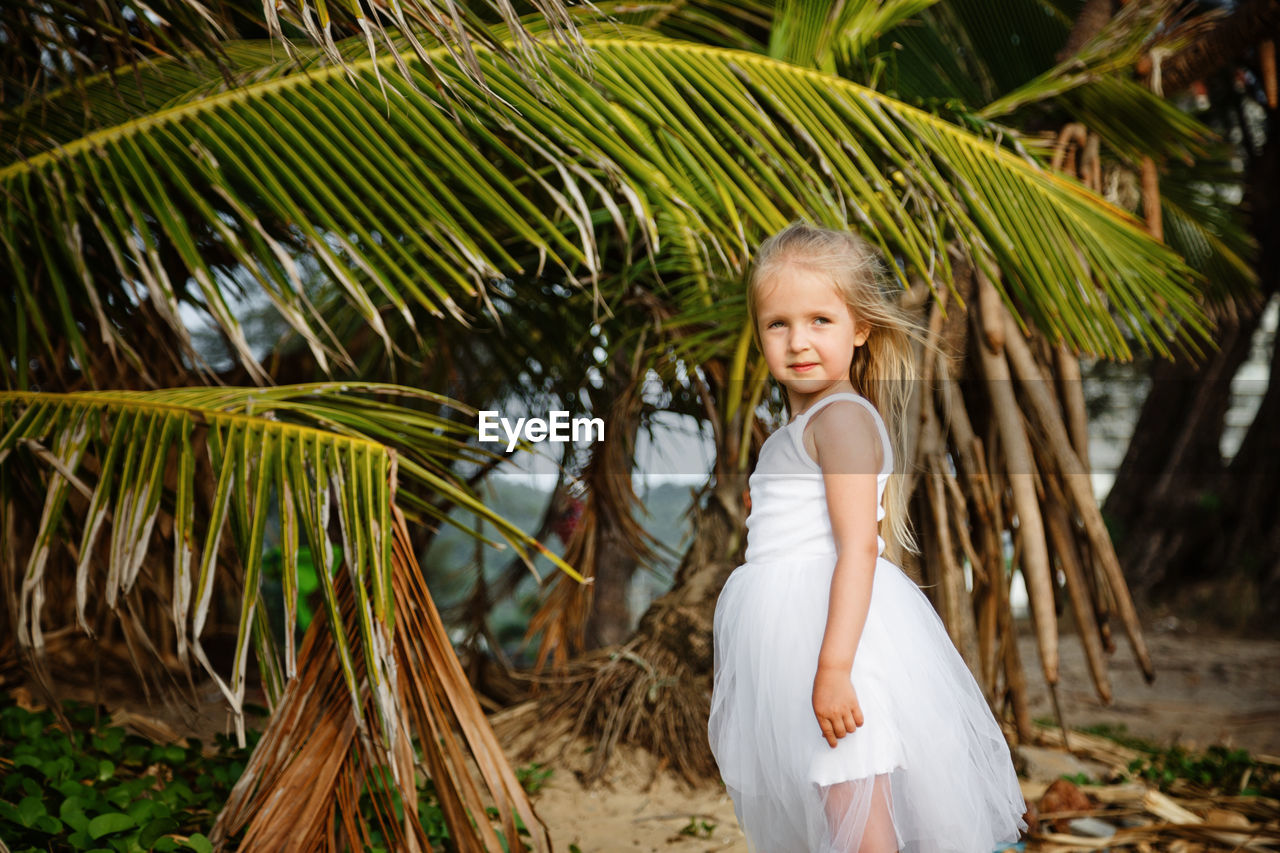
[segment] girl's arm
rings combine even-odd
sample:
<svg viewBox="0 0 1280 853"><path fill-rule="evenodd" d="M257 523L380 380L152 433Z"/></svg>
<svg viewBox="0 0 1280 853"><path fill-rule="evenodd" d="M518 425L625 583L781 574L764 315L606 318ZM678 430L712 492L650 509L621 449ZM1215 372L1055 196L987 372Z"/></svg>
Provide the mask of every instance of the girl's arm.
<svg viewBox="0 0 1280 853"><path fill-rule="evenodd" d="M828 511L838 556L831 582L827 622L818 661L814 692L814 707L821 729L831 746L864 722L849 675L869 609L877 554L877 474L883 462L876 459L882 452L878 429L870 413L856 402L836 402L814 416L812 426L815 456L823 472Z"/></svg>

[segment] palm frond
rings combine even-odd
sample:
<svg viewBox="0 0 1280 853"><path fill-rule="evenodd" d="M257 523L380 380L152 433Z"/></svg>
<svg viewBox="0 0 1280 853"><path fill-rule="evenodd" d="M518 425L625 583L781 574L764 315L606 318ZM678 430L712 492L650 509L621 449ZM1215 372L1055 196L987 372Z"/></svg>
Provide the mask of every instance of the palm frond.
<svg viewBox="0 0 1280 853"><path fill-rule="evenodd" d="M105 69L126 67L161 56L182 56L220 62L219 43L245 21L241 16L247 3L238 8L235 3L226 3L216 12L201 0L131 0L110 4L44 3L33 0L14 0L0 9L0 28L6 48L1 61L4 101L8 104L30 92L75 85Z"/></svg>
<svg viewBox="0 0 1280 853"><path fill-rule="evenodd" d="M991 95L997 95L1021 85L1054 65L1056 52L1064 45L1073 20L1072 13L1064 9L1068 4L1053 0L946 0L924 13L945 12L948 21L945 39L960 38L953 43L964 45L967 49L965 60L970 70L989 82Z"/></svg>
<svg viewBox="0 0 1280 853"><path fill-rule="evenodd" d="M1171 0L1158 2L1126 5L1111 19L1103 29L1074 55L983 107L979 114L989 119L1006 115L1028 104L1039 103L1133 65L1142 55L1153 50L1175 51L1182 44L1182 36L1176 34L1170 42L1171 16L1177 4Z"/></svg>
<svg viewBox="0 0 1280 853"><path fill-rule="evenodd" d="M924 11L918 21L906 21L884 35L878 55L881 64L887 69L876 88L920 105L942 101L958 101L967 105L982 104L994 98L999 90L983 54L978 50L965 26L965 20L952 2L941 2ZM841 68L842 75L869 85L873 84L871 67Z"/></svg>
<svg viewBox="0 0 1280 853"><path fill-rule="evenodd" d="M819 210L871 234L905 281L904 266L947 283L949 262L938 247L958 237L981 264L1001 266L1008 300L1021 302L1049 334L1086 351L1126 357L1130 333L1145 347L1165 351L1168 328L1185 319L1185 344L1204 328L1190 295L1190 272L1173 254L1149 240L1130 217L987 139L864 87L756 55L673 42L595 39L595 79L588 84L566 60L552 63L553 80L566 95L549 105L524 90L515 72L482 53L488 80L517 113L477 98L459 129L422 89L391 86L399 105L388 117L339 79L340 67L276 77L107 128L0 170L7 214L0 234L16 293L4 307L4 322L28 350L91 364L104 352L143 375L147 367L120 331L119 313L146 297L179 333L179 305L196 304L223 328L243 362L262 376L224 291L253 280L270 296L281 316L304 337L322 367L345 357L341 342L316 320L309 279L326 272L358 315L389 345L382 312L466 316L459 299L483 300L484 281L516 268L513 250L542 252L573 281L600 273L597 230L635 218L642 241L702 281L705 301L743 269L757 235ZM7 381L21 385L27 359L4 359ZM374 66L387 57L349 66L374 91ZM90 354L89 334L106 344Z"/></svg>
<svg viewBox="0 0 1280 853"><path fill-rule="evenodd" d="M194 92L207 93L249 83L248 74L256 78L271 74L274 68L297 66L298 71L316 63L323 53L314 49L299 49L288 59L278 47L266 41L230 41L220 43L221 63L197 55L182 57L160 56L113 68L59 87L28 92L12 110L0 111L0 147L5 163L34 155L82 137L97 129L123 125L136 118L159 111L172 104L192 99Z"/></svg>
<svg viewBox="0 0 1280 853"><path fill-rule="evenodd" d="M286 55L293 55L295 39L308 41L341 68L358 56L389 55L407 77L407 68L398 58L395 34L404 34L414 55L423 63L446 97L451 94L428 49L443 44L452 67L467 75L487 92L477 58L477 48L498 55L535 90L545 62L541 52L551 43L564 50L585 70L587 57L568 5L560 0L536 0L531 5L549 39L536 39L524 26L511 0L459 3L452 0L408 0L392 3L329 3L324 0L288 0L260 5L249 0L221 0L216 5L194 0L131 0L110 4L45 3L40 0L13 0L0 12L0 32L7 47L1 64L4 102L20 99L26 93L76 86L103 71L127 67L164 57L203 58L228 71L233 66L222 45L241 37L266 37ZM493 37L493 19L503 21L510 38L505 41Z"/></svg>
<svg viewBox="0 0 1280 853"><path fill-rule="evenodd" d="M592 4L593 8L577 7L570 9L582 38L621 36L633 37L633 31L640 30L663 38L685 40L705 45L764 53L776 5L770 0L655 0L638 4L631 0L606 0ZM525 16L521 24L535 36L546 31L545 20L537 16ZM495 37L501 37L501 29L495 29Z"/></svg>
<svg viewBox="0 0 1280 853"><path fill-rule="evenodd" d="M1211 301L1242 297L1256 289L1259 274L1256 263L1258 248L1241 216L1234 196L1239 180L1239 173L1230 160L1230 152L1219 147L1216 158L1198 160L1193 167L1177 162L1170 164L1167 178L1162 180L1160 193L1165 236L1170 245L1204 276L1207 283L1206 295Z"/></svg>
<svg viewBox="0 0 1280 853"><path fill-rule="evenodd" d="M89 392L69 395L0 392L0 464L13 465L14 455L34 454L48 474L43 511L21 581L18 626L19 647L39 657L43 646L42 619L49 566L64 565L74 578L74 617L84 630L92 631L86 608L92 592L113 610L131 593L154 546L157 520L173 533L163 544L172 554L172 621L180 660L195 659L217 683L241 727L249 642L262 640L263 623L257 620L265 523L272 510L280 518L287 625L283 672L291 677L296 669L291 633L296 611L298 543L304 536L315 559L342 671L352 701L357 703L362 679L373 693L384 735L394 730L395 717L387 688L391 674L390 514L399 476L484 516L526 560L529 547L546 550L482 504L444 467L449 458L480 456L463 442L464 429L452 420L376 398L397 397L434 407L458 405L436 395L393 386L362 384L283 386L267 389L195 388L148 392ZM236 650L228 679L212 665L200 641L217 587L228 584L230 559L242 592ZM350 573L359 606L354 624L340 619L332 584L331 520L337 520L345 570ZM70 488L83 494L84 513L67 514ZM352 657L351 629L360 632L363 661ZM56 541L71 543L69 565L54 547ZM229 523L232 548L221 546Z"/></svg>
<svg viewBox="0 0 1280 853"><path fill-rule="evenodd" d="M894 82L898 88L928 96L925 100L978 125L1005 115L1016 126L1079 122L1100 140L1102 150L1123 162L1111 172L1107 198L1117 198L1127 172L1148 157L1160 164L1162 205L1169 223L1165 236L1171 246L1202 274L1210 292L1243 292L1255 278L1246 265L1250 241L1222 210L1233 202L1214 195L1210 203L1199 203L1210 180L1219 188L1239 184L1240 174L1218 166L1220 144L1209 128L1132 77L1129 68L1143 55L1168 55L1214 16L1214 12L1184 21L1168 3L1125 5L1098 35L1076 53L1033 78L997 94L996 81L981 65L982 54L974 44L993 45L997 30L978 16L986 12L967 2L948 2L932 7L923 16L924 26L901 26L889 35L906 46L893 54ZM1043 29L1038 62L1049 63L1052 57L1052 30L1065 35L1069 20L1056 13L1039 16ZM1027 24L1014 17L998 18L1007 38L1022 43ZM1047 164L1057 150L1028 138L1022 143L1030 155ZM966 113L980 102L978 81L992 94L974 116ZM953 51L943 38L962 47Z"/></svg>
<svg viewBox="0 0 1280 853"><path fill-rule="evenodd" d="M767 53L770 57L834 74L839 64L847 67L857 61L866 46L912 15L934 4L938 0L894 0L887 2L860 0L835 4L810 0L783 0L775 7Z"/></svg>
<svg viewBox="0 0 1280 853"><path fill-rule="evenodd" d="M1194 117L1154 93L1136 81L1118 75L1105 77L1084 84L1056 98L1056 105L1099 135L1110 149L1130 163L1140 163L1143 157L1152 157L1163 163L1173 160L1188 164L1207 159L1210 147L1217 141L1214 133Z"/></svg>
<svg viewBox="0 0 1280 853"><path fill-rule="evenodd" d="M863 59L865 53L882 35L935 4L938 0L896 0L892 2L869 2L861 0L837 5L838 10L825 34L820 35L818 41L819 57L830 51L830 59L819 66L831 69L850 67Z"/></svg>

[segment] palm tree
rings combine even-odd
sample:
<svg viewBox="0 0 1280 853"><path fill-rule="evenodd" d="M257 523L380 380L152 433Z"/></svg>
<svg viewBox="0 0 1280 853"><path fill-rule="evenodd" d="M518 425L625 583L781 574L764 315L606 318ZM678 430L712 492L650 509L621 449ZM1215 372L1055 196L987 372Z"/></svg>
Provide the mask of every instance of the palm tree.
<svg viewBox="0 0 1280 853"><path fill-rule="evenodd" d="M1277 142L1277 88L1273 46L1280 24L1275 9L1263 3L1241 3L1224 10L1200 40L1163 61L1162 87L1171 96L1195 85L1203 119L1225 137L1239 134L1233 155L1245 163L1242 197L1238 205L1257 248L1258 288L1229 291L1211 306L1218 318L1220 348L1205 358L1152 363L1147 367L1152 389L1144 400L1132 440L1104 507L1117 532L1117 546L1136 595L1147 600L1171 602L1176 610L1197 601L1196 617L1241 630L1267 631L1276 625L1273 588L1280 577L1280 541L1274 534L1275 505L1274 451L1280 407L1280 352L1271 344L1268 386L1236 452L1228 460L1222 451L1236 378L1258 344L1257 333L1280 288L1274 256L1280 220L1271 190L1280 174L1280 146Z"/></svg>
<svg viewBox="0 0 1280 853"><path fill-rule="evenodd" d="M262 42L221 42L218 61L177 55L110 69L76 89L31 92L4 124L4 277L15 284L4 303L4 382L18 390L5 431L74 452L75 421L53 419L44 433L22 433L20 415L42 401L23 390L212 384L222 379L193 346L182 312L195 308L218 329L243 376L270 389L284 357L342 377L399 376L492 308L496 277L520 284L555 269L564 286L590 293L603 319L642 304L657 343L634 362L674 376L683 365L719 436L713 494L670 599L648 616L640 638L670 649L664 656L627 649L625 684L596 663L599 683L624 685L626 715L601 718L613 738L660 702L644 741L693 758L677 766L701 770L697 669L706 670L707 603L738 546L743 471L762 428L755 415L765 373L749 358L738 283L759 237L801 214L862 230L875 238L918 306L982 306L983 334L1004 340L1027 388L1036 387L1018 342L1027 327L1072 350L1124 356L1133 348L1195 347L1206 334L1190 268L1120 209L1043 167L1029 141L977 114L935 114L848 78L861 63L875 64L868 33L889 31L923 5L847 3L834 21L791 3L776 14L720 21L691 6L637 26L579 22L591 72L558 47L545 48L538 92L493 49L476 45L474 76L447 64L449 45L395 34L374 58L357 58L363 37L278 60ZM302 347L259 358L236 318L234 295L263 292ZM333 709L297 688L283 694L268 741L278 745ZM250 779L284 791L304 764L282 762L279 749L258 751ZM431 773L458 776L455 827L480 800L461 778L460 753L429 750ZM383 720L410 717L369 669L368 692L341 700L357 710L366 695ZM1057 439L1046 462L1066 484L1070 461L1049 408L1032 401L1039 431ZM359 607L399 608L406 578L350 590ZM1044 612L1047 559L1032 568L1046 670L1051 670L1054 624ZM258 506L246 488L232 504L243 509L246 555L253 551ZM408 779L412 752L386 728L387 761ZM994 531L1011 523L1003 488L990 490ZM241 824L260 801L241 797L224 814L226 828ZM1008 608L993 578L982 635ZM366 662L390 654L376 631L360 632ZM475 755L491 768L503 767L492 741L475 734ZM371 412L365 423L396 437L400 414ZM938 466L946 443L933 440L931 482L953 495ZM242 638L257 599L246 560ZM425 506L439 484L419 481L405 489ZM489 790L519 804L497 768ZM1019 516L1034 511L1023 487L1013 487ZM1090 502L1077 495L1070 506L1091 524ZM655 27L700 37L701 42L655 35ZM1007 445L1019 427L993 423ZM974 565L1000 559L986 544ZM683 648L668 641L689 626ZM34 636L20 613L14 629ZM437 731L421 716L414 731ZM517 289L511 317L523 315ZM364 534L347 525L344 542ZM1091 546L1107 551L1090 526Z"/></svg>
<svg viewBox="0 0 1280 853"><path fill-rule="evenodd" d="M291 844L313 845L328 837L335 822L364 831L356 804L363 779L381 769L389 772L406 808L417 802L412 731L420 733L422 754L458 836L491 847L499 842L483 819L474 830L466 813L482 814L481 796L459 775L442 771L466 749L487 756L498 748L457 662L413 557L400 504L422 520L442 513L398 485L412 483L478 511L523 553L528 542L521 532L483 507L449 468L458 458L484 462L455 423L431 410L456 404L429 392L367 382L254 388L200 387L154 391L0 392L3 493L0 521L6 531L5 585L18 648L40 684L45 684L43 624L75 624L96 637L118 621L138 666L165 673L171 644L183 666L198 664L222 691L244 744L244 700L251 643L270 707L290 722L274 727L237 789L218 829L233 835L252 818L245 840L278 850L283 826ZM263 541L268 517L277 518L283 559L284 650L277 649L261 594ZM299 569L297 557L302 540L316 558L326 614L311 627L300 651L294 648ZM533 827L532 812L509 766L481 761L481 777L500 807L508 838L516 838L515 815ZM238 629L230 674L213 665L201 641L219 606L232 597ZM373 799L396 846L421 846L426 839L413 814L398 826L391 801ZM304 789L284 801L314 818L303 824L279 823L271 806L301 777ZM280 750L291 758L284 772L257 772L257 766ZM458 726L461 736L447 750L425 735ZM22 508L41 501L45 505L38 521ZM343 556L334 560L330 539L335 527ZM333 790L357 792L354 798L331 797Z"/></svg>
<svg viewBox="0 0 1280 853"><path fill-rule="evenodd" d="M921 422L906 488L916 493L914 514L924 539L923 568L936 606L992 701L1008 701L1020 736L1032 733L1019 659L1011 637L1006 537L1015 541L1014 562L1029 586L1044 673L1051 690L1057 681L1056 614L1065 598L1083 639L1099 697L1111 700L1105 654L1115 650L1110 623L1118 620L1148 678L1154 675L1123 575L1087 481L1086 425L1077 354L1088 349L1051 343L1033 331L1029 342L1002 307L989 278L961 262L954 280L963 299L961 317L942 313L945 297L926 309L931 338L948 356L927 367L922 389L942 383L919 400ZM1103 30L1081 41L1078 52L1055 64L1053 54L1072 22L1036 4L1013 4L994 27L987 3L952 2L931 7L921 18L883 32L888 56L869 47L816 57L813 64L835 63L844 76L881 77L880 86L969 125L986 126L993 116L1018 115L1016 125L1053 134L1021 141L1092 190L1124 203L1143 203L1150 219L1152 198L1114 196L1103 183L1143 171L1150 158L1204 159L1210 135L1123 72L1157 44L1179 44L1188 29L1168 26L1169 7L1129 7ZM703 364L716 406L708 410L719 452L703 514L694 521L699 540L690 548L671 593L655 602L628 644L576 662L565 691L545 697L536 709L540 720L598 733L602 748L596 749L593 775L602 774L618 736L646 744L692 778L714 772L702 733L710 666L710 614L721 583L740 558L744 464L761 432L751 413L760 399L763 364L745 361L747 341L736 322L741 306L705 307L694 301L666 325L673 335L696 333L697 339L678 349L684 364ZM1214 199L1202 193L1210 173L1188 169L1158 199L1171 243L1192 259L1219 292L1246 289L1253 282L1241 233L1213 211ZM706 19L674 7L652 13L656 27L675 34ZM1008 62L1010 35L1025 39L1016 62ZM727 25L711 30L736 44L742 31ZM965 592L962 565L975 572L973 593ZM502 722L518 729L529 717L512 714ZM839 30L819 12L811 26ZM854 43L875 44L868 31L856 30ZM785 39L774 38L769 51L786 51Z"/></svg>

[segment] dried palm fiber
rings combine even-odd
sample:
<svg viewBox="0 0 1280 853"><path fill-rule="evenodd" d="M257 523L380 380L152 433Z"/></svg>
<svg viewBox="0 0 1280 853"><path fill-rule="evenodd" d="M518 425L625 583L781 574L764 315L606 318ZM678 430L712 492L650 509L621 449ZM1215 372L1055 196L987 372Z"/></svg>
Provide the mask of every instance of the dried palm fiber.
<svg viewBox="0 0 1280 853"><path fill-rule="evenodd" d="M1088 444L1088 421L1083 391L1083 381L1078 358L1062 342L1053 350L1054 372L1065 415L1066 424L1074 450L1082 465L1087 471L1090 467Z"/></svg>
<svg viewBox="0 0 1280 853"><path fill-rule="evenodd" d="M525 850L514 820L518 817L532 832L533 850L550 850L548 836L508 763L465 677L421 575L401 513L394 506L392 576L395 609L394 650L397 673L396 695L406 726L391 745L380 742L377 726L361 730L353 712L323 612L308 630L299 654L297 677L288 684L279 707L215 825L212 840L221 846L245 828L238 849L270 851L363 848L371 843L359 813L360 795L371 772L395 781L405 817L398 823L390 797L371 796L376 820L393 850L426 850L430 847L417 818L415 769L420 769L432 780L455 843L460 851L500 850L504 846L484 814L487 804L475 777L479 777L499 812L510 851ZM339 570L334 579L343 621L354 620L356 602L348 572ZM363 653L361 634L352 631L354 654ZM415 760L411 731L421 743L422 759ZM373 714L372 700L364 690L365 715Z"/></svg>
<svg viewBox="0 0 1280 853"><path fill-rule="evenodd" d="M1073 175L1077 174L1076 150L1083 151L1088 141L1089 136L1088 129L1082 124L1078 122L1072 122L1065 125L1059 132L1051 162L1052 169Z"/></svg>
<svg viewBox="0 0 1280 853"><path fill-rule="evenodd" d="M999 640L1003 613L1008 606L1008 591L998 519L1001 514L986 467L983 442L975 434L957 378L962 374L967 350L977 338L970 334L969 314L957 307L947 317L939 337L936 398L941 427L948 440L951 465L940 465L950 499L949 517L974 576L973 604L976 611L977 667L973 670L989 702L994 705L997 678L1002 657ZM962 274L958 276L959 292L962 300L973 296L973 276L967 263L957 256L954 260Z"/></svg>
<svg viewBox="0 0 1280 853"><path fill-rule="evenodd" d="M1002 508L1001 494L1015 496L1008 475L1017 468L1009 461L1006 434L1025 434L1036 505L1042 509L1041 540L1048 531L1045 554L1060 564L1099 696L1108 702L1111 693L1102 651L1113 651L1106 619L1118 602L1139 664L1150 678L1150 664L1128 593L1088 485L1085 419L1077 358L1062 347L1052 348L1024 335L993 288L979 285L972 341L982 348L979 393L969 393L974 383L941 382L937 391L953 465L942 467L944 483L954 474L954 491L961 493L949 515L977 522L965 546L965 537L953 536L974 571L973 602L977 610L980 664L975 670L985 690L992 690L996 676L995 661L1004 659L1007 696L1013 703L1020 733L1029 734L1029 719L1018 708L1022 683L1020 668L1009 666L1015 656L1005 583L987 587L983 575L1003 571L1005 561L1000 535L1016 529L1014 566L1024 570L1035 615L1055 612L1058 591L1051 582L1036 589L1030 580L1023 541L1024 525L1014 506ZM991 408L986 441L976 435L969 417L970 407ZM991 347L996 346L1005 357L1005 370L996 373L1004 385L993 382ZM947 350L972 351L956 336L950 335ZM957 276L962 298L972 295L965 285L973 276ZM1047 379L1052 367L1066 364L1056 383ZM1002 591L1006 596L1004 603L991 600ZM984 323L982 308L995 318ZM1037 629L1038 639L1043 643L1045 631ZM1007 415L1001 420L1002 399Z"/></svg>
<svg viewBox="0 0 1280 853"><path fill-rule="evenodd" d="M1163 227L1159 188L1159 173L1154 159L1148 156L1143 158L1141 166L1143 211L1147 226L1148 233L1157 240L1163 240Z"/></svg>
<svg viewBox="0 0 1280 853"><path fill-rule="evenodd" d="M1038 801L1038 827L1033 827L1028 839L1037 850L1062 852L1115 850L1156 851L1217 851L1274 850L1280 843L1280 801L1259 795L1229 795L1180 777L1162 791L1139 779L1078 787L1064 778L1051 783L1024 782L1023 790L1029 802ZM1072 753L1111 768L1110 778L1126 778L1133 761L1142 759L1145 753L1093 734L1071 731ZM1111 826L1114 832L1101 838L1070 833L1067 820L1086 816ZM1062 729L1037 724L1031 741L1044 746L1061 747L1066 739ZM1063 811L1061 798L1052 798L1052 789L1070 789L1073 801L1082 799L1087 805ZM1258 756L1259 761L1280 765L1270 757ZM1095 823L1095 832L1105 827Z"/></svg>
<svg viewBox="0 0 1280 853"><path fill-rule="evenodd" d="M934 382L940 358L938 342L942 333L946 300L944 296L930 315L927 335L921 355L924 367L918 389L920 427L916 467L922 471L923 487L917 506L922 507L918 517L931 518L928 535L923 537L925 564L932 569L930 580L935 584L938 607L953 643L960 651L971 671L978 671L978 640L972 600L965 586L964 574L959 559L972 552L972 546L963 548L968 535L953 537L956 515L950 502L947 480L951 477L946 452L946 439L934 399ZM982 571L976 558L972 564Z"/></svg>
<svg viewBox="0 0 1280 853"><path fill-rule="evenodd" d="M1060 408L1050 393L1050 389L1026 341L1018 331L1015 319L1006 311L1004 315L1007 329L1006 353L1029 403L1025 409L1037 426L1037 433L1043 441L1054 469L1047 473L1055 476L1072 508L1079 518L1117 604L1136 659L1148 682L1154 678L1154 671L1142 636L1141 627L1120 566L1095 498L1087 471L1075 453L1062 421Z"/></svg>

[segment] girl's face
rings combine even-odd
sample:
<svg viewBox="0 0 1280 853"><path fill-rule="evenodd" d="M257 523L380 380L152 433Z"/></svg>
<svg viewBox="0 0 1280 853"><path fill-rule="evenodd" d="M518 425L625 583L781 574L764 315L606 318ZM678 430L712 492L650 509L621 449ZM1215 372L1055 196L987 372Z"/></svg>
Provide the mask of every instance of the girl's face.
<svg viewBox="0 0 1280 853"><path fill-rule="evenodd" d="M756 303L761 344L770 372L788 391L790 408L794 414L828 392L851 388L849 376L854 350L866 342L870 329L868 323L857 323L848 306L826 276L796 266L784 268L759 290Z"/></svg>

